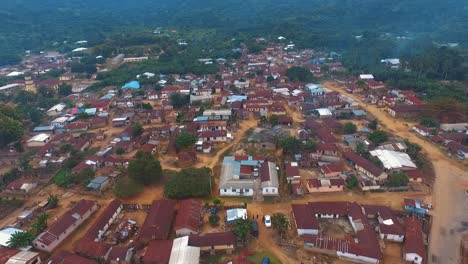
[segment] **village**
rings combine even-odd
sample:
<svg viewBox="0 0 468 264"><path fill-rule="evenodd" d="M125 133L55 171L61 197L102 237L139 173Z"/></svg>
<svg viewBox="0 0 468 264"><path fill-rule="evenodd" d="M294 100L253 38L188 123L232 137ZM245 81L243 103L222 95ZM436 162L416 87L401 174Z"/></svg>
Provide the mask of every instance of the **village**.
<svg viewBox="0 0 468 264"><path fill-rule="evenodd" d="M35 94L43 86L55 91L68 84L71 91L56 104L44 110L45 121L25 132L20 143L26 151L20 151L12 144L0 154L2 181L0 224L0 263L242 263L458 263L463 232L468 231L466 199L468 190L465 167L468 159L468 124L465 119L457 123L435 124L422 116L427 106L415 91L398 89L375 79L371 72L349 76L337 53L294 49L294 44L271 44L259 54L250 54L244 49L239 59L199 58L200 65L218 65L219 73L215 75L141 73L120 86L110 86L98 91L89 90L100 72L153 59L146 57L127 57L121 54L97 65L98 73L87 78L73 74L67 67L71 59L63 54L52 52L27 57L21 66L0 69L0 76L14 78L0 89L2 96L11 96L21 91ZM144 159L159 162L163 178L155 184L143 182L139 192L127 197L116 195L127 191L121 179L128 179L128 170ZM12 236L36 227L45 214L45 224L27 246L11 248ZM67 69L57 78L42 79L39 75L55 69ZM388 70L404 66L399 59L382 59ZM172 179L196 171L198 179L173 183ZM295 75L310 75L321 79L313 82L296 80ZM196 184L208 188L208 196L188 189ZM145 83L152 78L157 78L158 89ZM30 153L25 167L21 152Z"/></svg>

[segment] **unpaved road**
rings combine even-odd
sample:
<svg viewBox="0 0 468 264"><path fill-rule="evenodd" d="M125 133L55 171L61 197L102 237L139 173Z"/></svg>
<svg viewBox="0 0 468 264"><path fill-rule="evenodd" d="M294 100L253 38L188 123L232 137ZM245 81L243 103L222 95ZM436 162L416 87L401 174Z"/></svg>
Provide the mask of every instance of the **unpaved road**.
<svg viewBox="0 0 468 264"><path fill-rule="evenodd" d="M446 153L431 143L424 140L410 132L406 122L389 117L385 111L374 106L366 104L355 94L346 94L350 97L357 101L364 110L373 115L379 120L384 129L394 134L420 145L433 164L436 176L432 196L432 204L434 205L433 218L429 242L429 264L460 264L460 255L459 246L462 233L461 226L461 221L468 221L468 197L464 193L462 186L468 184L468 172L464 169L462 164L448 157ZM342 89L331 82L327 82L323 85L330 90L346 93Z"/></svg>

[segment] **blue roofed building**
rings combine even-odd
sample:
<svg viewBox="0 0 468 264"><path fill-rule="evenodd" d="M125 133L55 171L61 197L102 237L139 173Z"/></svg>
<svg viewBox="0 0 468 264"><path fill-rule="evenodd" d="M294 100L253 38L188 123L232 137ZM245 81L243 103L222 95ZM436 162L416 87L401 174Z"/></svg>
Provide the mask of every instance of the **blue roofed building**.
<svg viewBox="0 0 468 264"><path fill-rule="evenodd" d="M352 114L354 118L362 118L366 116L368 114L363 110L357 109L359 110L352 110Z"/></svg>
<svg viewBox="0 0 468 264"><path fill-rule="evenodd" d="M106 189L110 184L109 177L105 176L100 176L96 178L90 181L90 182L87 186L87 188L94 190L98 190L101 191Z"/></svg>
<svg viewBox="0 0 468 264"><path fill-rule="evenodd" d="M426 208L430 207L430 205L426 204L423 202L419 200L410 198L405 198L404 201L405 207L404 205L405 210L410 212L422 215L425 215L428 211Z"/></svg>
<svg viewBox="0 0 468 264"><path fill-rule="evenodd" d="M120 88L122 89L132 89L136 90L141 88L140 83L137 81L133 81L129 82L125 84Z"/></svg>

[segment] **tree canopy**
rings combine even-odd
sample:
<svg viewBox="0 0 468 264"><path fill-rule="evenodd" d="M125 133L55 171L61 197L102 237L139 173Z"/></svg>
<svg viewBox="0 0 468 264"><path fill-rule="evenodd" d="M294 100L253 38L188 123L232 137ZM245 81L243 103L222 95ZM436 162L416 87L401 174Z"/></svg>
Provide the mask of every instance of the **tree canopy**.
<svg viewBox="0 0 468 264"><path fill-rule="evenodd" d="M32 240L34 240L34 236L31 232L27 231L22 231L24 232L16 232L13 234L12 234L10 238L7 242L8 246L14 248L18 248L25 247L31 244Z"/></svg>
<svg viewBox="0 0 468 264"><path fill-rule="evenodd" d="M153 184L157 183L161 180L162 176L162 169L159 161L155 159L153 155L149 153L139 151L136 155L136 159L129 162L128 171L129 177L138 182L145 185Z"/></svg>
<svg viewBox="0 0 468 264"><path fill-rule="evenodd" d="M394 173L389 175L387 181L388 186L392 187L396 187L407 186L409 179L407 175L403 172L397 172L399 173Z"/></svg>
<svg viewBox="0 0 468 264"><path fill-rule="evenodd" d="M312 73L309 69L303 67L295 66L287 69L286 74L286 75L289 79L289 81L294 82L311 82L315 81L315 79Z"/></svg>
<svg viewBox="0 0 468 264"><path fill-rule="evenodd" d="M213 185L214 185L211 170L208 168L203 168L199 169L193 168L187 168L173 174L168 180L164 187L164 195L170 198L181 199L193 197L205 197L210 195Z"/></svg>
<svg viewBox="0 0 468 264"><path fill-rule="evenodd" d="M177 149L187 149L193 147L193 146L197 141L197 137L189 133L184 131L177 135L175 142L176 144Z"/></svg>
<svg viewBox="0 0 468 264"><path fill-rule="evenodd" d="M179 93L172 93L169 98L171 103L172 104L174 108L179 109L185 107L187 107L190 101L190 96Z"/></svg>
<svg viewBox="0 0 468 264"><path fill-rule="evenodd" d="M272 226L280 235L282 238L286 233L290 226L290 223L287 217L282 213L274 213L271 218Z"/></svg>
<svg viewBox="0 0 468 264"><path fill-rule="evenodd" d="M373 132L368 135L368 139L374 143L375 144L380 144L388 140L388 136L386 132L381 130L378 130Z"/></svg>
<svg viewBox="0 0 468 264"><path fill-rule="evenodd" d="M279 144L283 150L284 153L290 155L292 155L298 153L301 149L302 142L298 139L295 137L285 137L280 140Z"/></svg>
<svg viewBox="0 0 468 264"><path fill-rule="evenodd" d="M347 122L344 126L344 133L347 134L352 134L356 133L357 129L357 126L354 124L350 122Z"/></svg>
<svg viewBox="0 0 468 264"><path fill-rule="evenodd" d="M3 147L12 142L20 140L23 134L23 128L22 119L20 113L14 108L10 106L6 105L0 105L0 148Z"/></svg>
<svg viewBox="0 0 468 264"><path fill-rule="evenodd" d="M252 226L252 222L251 220L247 218L248 219L239 218L234 224L234 229L233 231L236 236L242 241L246 242L248 240L249 236Z"/></svg>

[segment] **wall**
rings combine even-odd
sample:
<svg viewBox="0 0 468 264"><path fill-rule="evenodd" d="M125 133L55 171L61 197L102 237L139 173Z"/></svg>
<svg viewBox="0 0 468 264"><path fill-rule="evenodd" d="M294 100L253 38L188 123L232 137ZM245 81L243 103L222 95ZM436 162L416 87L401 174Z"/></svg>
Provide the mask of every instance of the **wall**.
<svg viewBox="0 0 468 264"><path fill-rule="evenodd" d="M244 190L243 194L240 193L240 189L236 189L236 192L233 191L233 189L226 189L226 192L225 189L220 189L220 195L223 196L253 196L253 188L244 188ZM245 189L249 190L246 193Z"/></svg>
<svg viewBox="0 0 468 264"><path fill-rule="evenodd" d="M267 188L262 188L262 195L267 196L277 196L279 195L278 190L278 188L272 187L265 187Z"/></svg>

